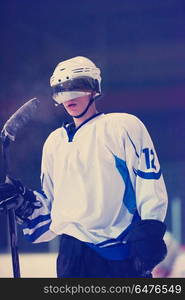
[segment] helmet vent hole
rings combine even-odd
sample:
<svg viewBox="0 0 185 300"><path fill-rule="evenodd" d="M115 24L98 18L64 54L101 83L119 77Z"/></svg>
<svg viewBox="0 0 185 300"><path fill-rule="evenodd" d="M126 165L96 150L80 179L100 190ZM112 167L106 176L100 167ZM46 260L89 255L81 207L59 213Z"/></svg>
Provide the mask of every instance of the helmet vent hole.
<svg viewBox="0 0 185 300"><path fill-rule="evenodd" d="M61 79L58 79L58 82L61 82Z"/></svg>
<svg viewBox="0 0 185 300"><path fill-rule="evenodd" d="M69 76L67 76L66 79L69 79Z"/></svg>

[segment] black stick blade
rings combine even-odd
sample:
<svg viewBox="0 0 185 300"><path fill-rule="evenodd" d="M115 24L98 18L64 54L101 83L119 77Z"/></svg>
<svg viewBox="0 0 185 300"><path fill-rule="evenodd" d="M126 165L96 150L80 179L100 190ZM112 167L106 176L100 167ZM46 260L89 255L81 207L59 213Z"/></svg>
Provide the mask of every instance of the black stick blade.
<svg viewBox="0 0 185 300"><path fill-rule="evenodd" d="M34 98L28 101L19 108L6 122L1 132L1 137L4 142L7 138L8 138L13 141L16 139L16 136L18 132L19 131L33 118L38 108L40 101L36 98Z"/></svg>

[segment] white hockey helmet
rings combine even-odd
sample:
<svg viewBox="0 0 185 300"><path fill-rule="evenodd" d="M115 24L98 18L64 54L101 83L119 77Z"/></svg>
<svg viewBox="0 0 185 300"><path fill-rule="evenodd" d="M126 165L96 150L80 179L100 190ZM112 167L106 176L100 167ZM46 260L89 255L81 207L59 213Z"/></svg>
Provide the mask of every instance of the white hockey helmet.
<svg viewBox="0 0 185 300"><path fill-rule="evenodd" d="M95 93L94 99L95 98L101 95L101 82L100 69L96 67L96 65L89 59L82 56L78 56L73 58L60 62L56 67L50 79L50 85L52 88L52 96L55 101L60 104L68 100L67 91L69 95L82 95L82 93L86 93L94 91Z"/></svg>

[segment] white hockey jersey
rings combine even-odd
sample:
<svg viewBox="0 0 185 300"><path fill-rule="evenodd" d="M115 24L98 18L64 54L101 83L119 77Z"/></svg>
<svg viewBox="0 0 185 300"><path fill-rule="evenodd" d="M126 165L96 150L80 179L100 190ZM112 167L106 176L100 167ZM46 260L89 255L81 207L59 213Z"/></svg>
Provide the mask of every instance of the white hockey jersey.
<svg viewBox="0 0 185 300"><path fill-rule="evenodd" d="M167 209L167 194L157 155L152 141L147 130L141 121L135 116L124 113L113 113L107 114L99 113L82 123L75 131L70 131L71 125L66 125L53 131L46 140L43 149L41 175L42 186L45 197L35 191L36 196L43 202L43 206L35 211L24 224L24 233L32 242L36 243L50 240L54 237L65 233L85 242L104 256L117 259L126 257L128 250L124 238L128 232L130 224L141 219L156 219L164 222Z"/></svg>

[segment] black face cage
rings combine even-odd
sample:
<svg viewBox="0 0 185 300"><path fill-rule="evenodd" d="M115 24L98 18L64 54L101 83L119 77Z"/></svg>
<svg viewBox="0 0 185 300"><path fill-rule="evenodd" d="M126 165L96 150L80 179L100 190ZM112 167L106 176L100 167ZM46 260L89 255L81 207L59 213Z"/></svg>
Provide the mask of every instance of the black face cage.
<svg viewBox="0 0 185 300"><path fill-rule="evenodd" d="M56 94L61 92L72 91L95 91L95 92L100 94L100 89L98 80L91 77L85 76L81 76L83 77L79 77L62 82L52 87L52 94Z"/></svg>

